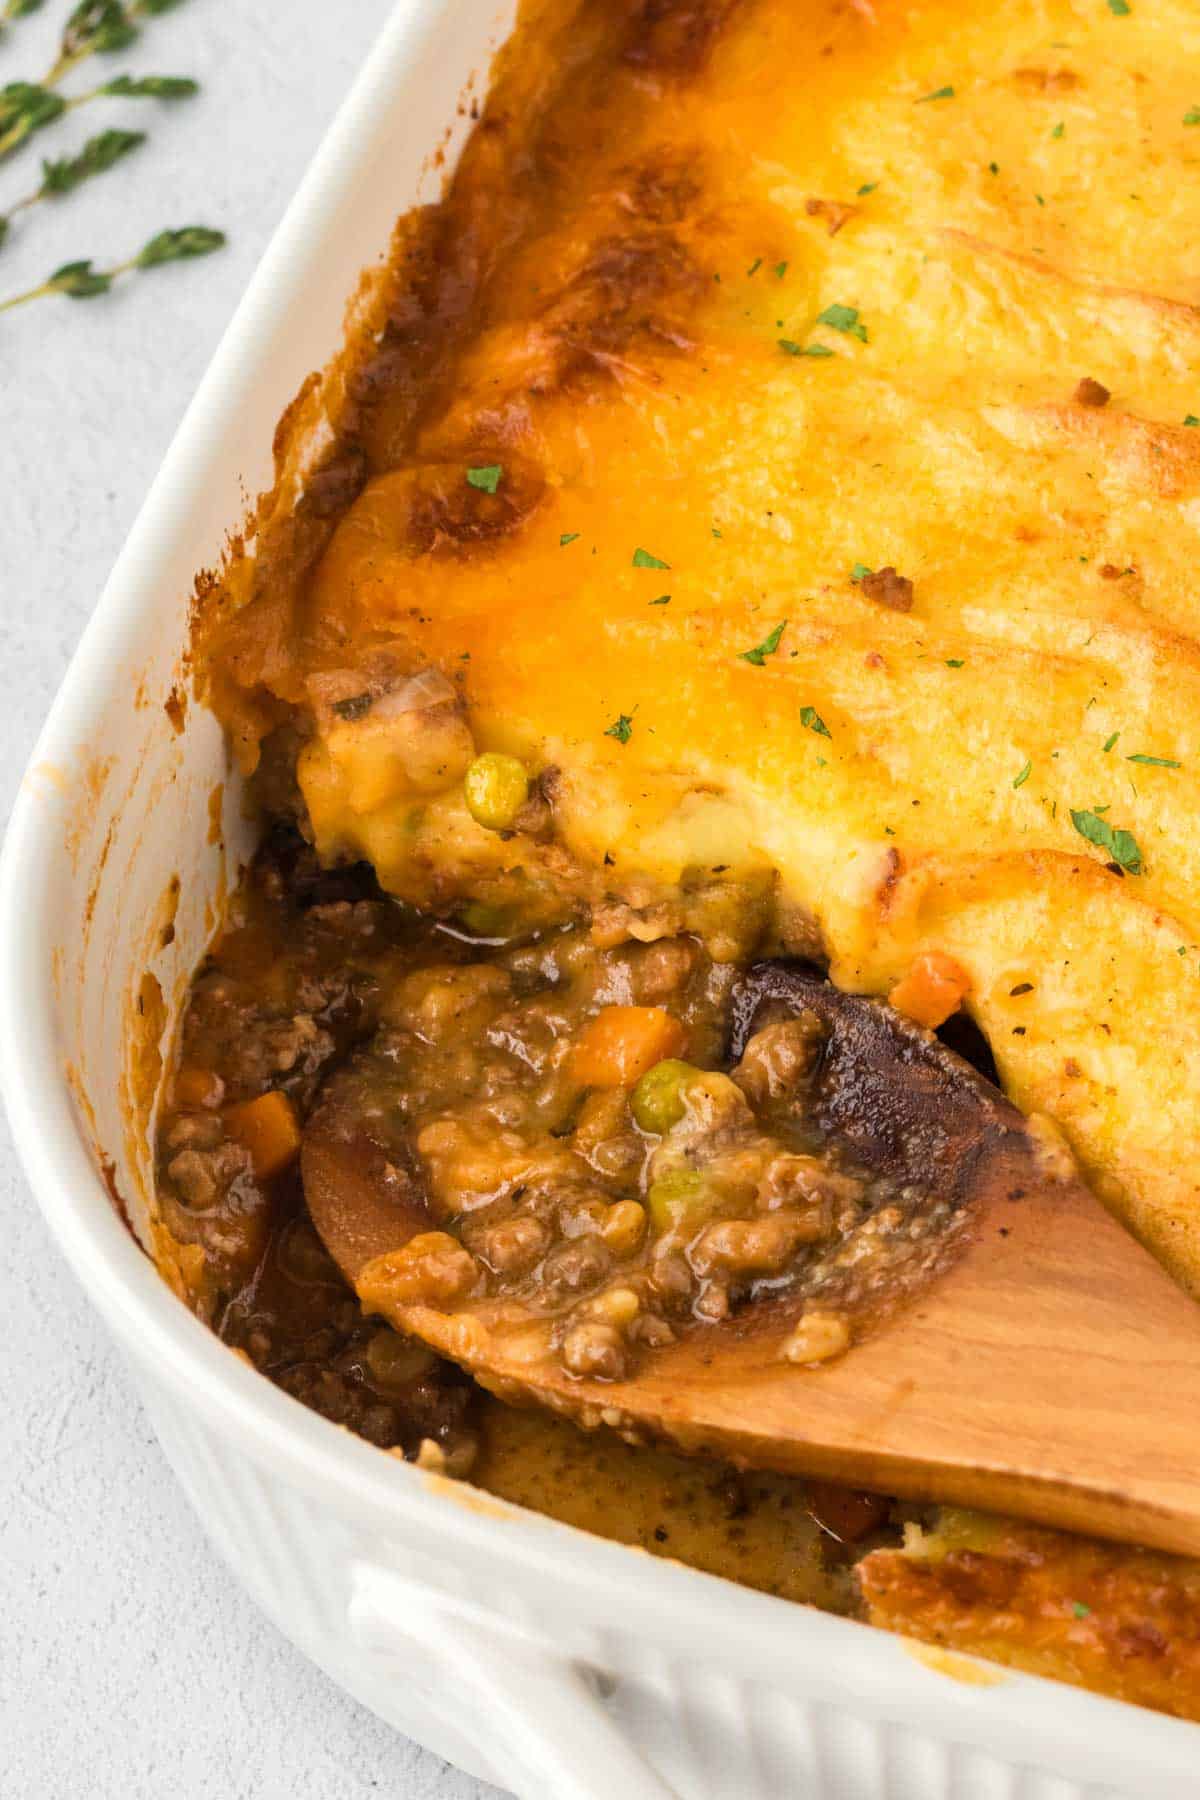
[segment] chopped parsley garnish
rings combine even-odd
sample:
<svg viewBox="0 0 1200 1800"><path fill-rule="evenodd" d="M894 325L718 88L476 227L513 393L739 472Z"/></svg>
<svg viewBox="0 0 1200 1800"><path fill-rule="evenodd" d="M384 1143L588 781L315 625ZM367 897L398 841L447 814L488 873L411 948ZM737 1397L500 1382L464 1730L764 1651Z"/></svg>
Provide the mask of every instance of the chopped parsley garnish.
<svg viewBox="0 0 1200 1800"><path fill-rule="evenodd" d="M758 256L747 271L747 276L753 276L762 265L762 258Z"/></svg>
<svg viewBox="0 0 1200 1800"><path fill-rule="evenodd" d="M488 465L484 466L469 467L466 472L466 480L472 487L492 495L496 494L503 475L503 467L499 465Z"/></svg>
<svg viewBox="0 0 1200 1800"><path fill-rule="evenodd" d="M953 85L946 85L919 98L917 103L924 103L932 101L937 101L954 97L955 91Z"/></svg>
<svg viewBox="0 0 1200 1800"><path fill-rule="evenodd" d="M1092 1608L1083 1603L1076 1601L1072 1603L1072 1609L1074 1616L1078 1619L1082 1619L1090 1616Z"/></svg>
<svg viewBox="0 0 1200 1800"><path fill-rule="evenodd" d="M1189 413L1185 418L1183 422L1185 426L1190 427L1200 426L1200 416Z"/></svg>
<svg viewBox="0 0 1200 1800"><path fill-rule="evenodd" d="M794 341L786 339L778 339L779 347L791 356L830 357L836 354L829 348L819 344L802 345Z"/></svg>
<svg viewBox="0 0 1200 1800"><path fill-rule="evenodd" d="M331 709L337 717L347 721L354 721L364 716L372 707L374 696L368 691L333 703Z"/></svg>
<svg viewBox="0 0 1200 1800"><path fill-rule="evenodd" d="M1044 207L1045 203L1044 197L1040 194L1035 194L1035 199L1038 205Z"/></svg>
<svg viewBox="0 0 1200 1800"><path fill-rule="evenodd" d="M1108 737L1103 746L1104 753L1110 752L1118 741L1120 735L1119 731L1113 733Z"/></svg>
<svg viewBox="0 0 1200 1800"><path fill-rule="evenodd" d="M789 266L788 261L784 260L774 266L773 272L778 279L782 279L786 274Z"/></svg>
<svg viewBox="0 0 1200 1800"><path fill-rule="evenodd" d="M631 715L622 714L605 730L604 735L615 738L622 744L627 744L632 735L633 720Z"/></svg>
<svg viewBox="0 0 1200 1800"><path fill-rule="evenodd" d="M999 174L999 165L994 160L988 164L990 174L991 172L994 176Z"/></svg>
<svg viewBox="0 0 1200 1800"><path fill-rule="evenodd" d="M665 570L670 568L669 563L653 555L641 547L635 549L632 559L632 567Z"/></svg>
<svg viewBox="0 0 1200 1800"><path fill-rule="evenodd" d="M1186 126L1193 126L1200 125L1200 106L1193 106L1188 109L1183 118L1183 124Z"/></svg>
<svg viewBox="0 0 1200 1800"><path fill-rule="evenodd" d="M1129 831L1116 829L1099 815L1109 809L1105 807L1091 810L1070 810L1071 821L1076 831L1089 842L1106 851L1112 861L1122 869L1132 874L1141 874L1143 867L1142 854L1134 836Z"/></svg>
<svg viewBox="0 0 1200 1800"><path fill-rule="evenodd" d="M1060 139L1064 136L1065 128L1065 123L1061 121L1052 129L1051 136L1054 139Z"/></svg>
<svg viewBox="0 0 1200 1800"><path fill-rule="evenodd" d="M1127 761L1145 766L1152 766L1173 769L1178 769L1182 766L1180 761L1139 753L1126 756Z"/></svg>
<svg viewBox="0 0 1200 1800"><path fill-rule="evenodd" d="M800 720L803 726L812 731L827 738L831 738L831 733L819 714L812 706L803 706L800 711Z"/></svg>
<svg viewBox="0 0 1200 1800"><path fill-rule="evenodd" d="M831 305L819 314L817 323L825 324L838 331L855 337L865 344L869 341L866 326L861 322L858 309L841 304L836 303Z"/></svg>
<svg viewBox="0 0 1200 1800"><path fill-rule="evenodd" d="M777 650L788 621L784 620L777 625L760 644L745 652L739 653L739 660L745 660L755 666L760 667L764 665L767 656L774 654Z"/></svg>
<svg viewBox="0 0 1200 1800"><path fill-rule="evenodd" d="M671 594L664 594L648 603L652 606L662 606L668 604L671 599Z"/></svg>
<svg viewBox="0 0 1200 1800"><path fill-rule="evenodd" d="M864 197L876 190L879 185L879 182L870 182L860 186L857 192L857 197Z"/></svg>
<svg viewBox="0 0 1200 1800"><path fill-rule="evenodd" d="M1032 762L1030 758L1025 764L1016 777L1013 779L1012 786L1014 790L1018 789L1023 786L1030 776L1032 771Z"/></svg>
<svg viewBox="0 0 1200 1800"><path fill-rule="evenodd" d="M577 531L560 534L560 547L565 547L577 540L580 535Z"/></svg>
<svg viewBox="0 0 1200 1800"><path fill-rule="evenodd" d="M952 668L957 669L963 667L964 663L963 659L946 659L946 666Z"/></svg>
<svg viewBox="0 0 1200 1800"><path fill-rule="evenodd" d="M855 582L859 582L866 577L872 574L873 570L862 562L855 562L850 571L850 579Z"/></svg>
<svg viewBox="0 0 1200 1800"><path fill-rule="evenodd" d="M1131 8L1127 0L1107 0L1108 9L1113 16L1118 17L1130 16Z"/></svg>

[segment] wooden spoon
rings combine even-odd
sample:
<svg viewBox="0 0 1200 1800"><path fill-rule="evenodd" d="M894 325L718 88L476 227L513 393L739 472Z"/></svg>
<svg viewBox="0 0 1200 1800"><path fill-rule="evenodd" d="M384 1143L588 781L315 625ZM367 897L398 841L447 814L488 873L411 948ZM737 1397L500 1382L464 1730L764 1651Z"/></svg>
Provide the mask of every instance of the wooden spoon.
<svg viewBox="0 0 1200 1800"><path fill-rule="evenodd" d="M804 1304L788 1298L754 1306L722 1324L699 1324L671 1345L648 1353L632 1378L614 1382L570 1376L538 1335L511 1329L512 1302L474 1302L447 1313L422 1305L396 1305L388 1315L508 1401L539 1402L590 1427L603 1423L639 1441L660 1441L746 1466L833 1479L910 1498L963 1504L1177 1552L1200 1554L1200 1311L1069 1170L1056 1180L1038 1137L992 1085L928 1034L879 1003L841 994L812 974L774 962L757 966L744 981L735 1007L734 1056L759 1022L807 1008L819 1014L829 1035L815 1099L823 1122L865 1165L928 1178L932 1167L958 1210L941 1267L834 1362L796 1367L780 1351ZM394 1157L333 1099L313 1115L303 1151L303 1175L312 1221L352 1284L368 1262L434 1226L415 1183L397 1179Z"/></svg>

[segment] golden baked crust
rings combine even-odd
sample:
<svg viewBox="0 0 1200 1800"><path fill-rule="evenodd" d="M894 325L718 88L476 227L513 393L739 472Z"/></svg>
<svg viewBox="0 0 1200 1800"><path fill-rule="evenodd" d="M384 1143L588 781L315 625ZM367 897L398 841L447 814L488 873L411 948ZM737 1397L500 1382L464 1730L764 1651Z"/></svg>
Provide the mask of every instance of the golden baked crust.
<svg viewBox="0 0 1200 1800"><path fill-rule="evenodd" d="M259 512L258 563L236 563L200 613L211 689L251 768L264 735L295 748L306 813L324 856L367 855L394 891L441 907L527 895L637 911L644 932L697 921L677 899L724 883L785 946L816 925L839 985L885 993L925 950L948 952L971 976L970 1005L1016 1103L1059 1120L1104 1195L1182 1279L1199 1288L1200 842L1193 828L1200 761L1200 662L1194 575L1200 531L1200 282L1200 129L1186 124L1200 89L1200 18L1187 0L1114 10L1097 0L1017 0L1001 9L925 0L541 0L529 6L444 205L403 227L393 270L363 301L368 325L330 375L310 388L280 436L281 487ZM553 829L502 835L477 825L462 802L460 745L417 781L385 731L344 714L358 687L373 695L432 665L450 683L444 718L466 720L469 747L508 752L552 778ZM323 413L337 436L315 469L306 428Z"/></svg>
<svg viewBox="0 0 1200 1800"><path fill-rule="evenodd" d="M872 1623L952 1650L963 1651L1183 1717L1200 1719L1200 1568L1193 1562L945 1508L932 1532L910 1527L905 1549L876 1548L859 1562L856 1573Z"/></svg>

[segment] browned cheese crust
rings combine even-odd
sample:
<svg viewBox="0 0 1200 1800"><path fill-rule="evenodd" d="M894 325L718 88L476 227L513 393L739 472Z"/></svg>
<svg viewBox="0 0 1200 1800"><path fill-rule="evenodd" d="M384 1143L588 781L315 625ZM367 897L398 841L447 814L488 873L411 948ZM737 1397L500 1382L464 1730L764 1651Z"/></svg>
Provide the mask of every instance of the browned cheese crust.
<svg viewBox="0 0 1200 1800"><path fill-rule="evenodd" d="M907 1549L875 1549L858 1564L857 1574L871 1622L903 1634L1187 1718L1200 1718L1200 1570L1193 1562L946 1509L932 1534L912 1527Z"/></svg>

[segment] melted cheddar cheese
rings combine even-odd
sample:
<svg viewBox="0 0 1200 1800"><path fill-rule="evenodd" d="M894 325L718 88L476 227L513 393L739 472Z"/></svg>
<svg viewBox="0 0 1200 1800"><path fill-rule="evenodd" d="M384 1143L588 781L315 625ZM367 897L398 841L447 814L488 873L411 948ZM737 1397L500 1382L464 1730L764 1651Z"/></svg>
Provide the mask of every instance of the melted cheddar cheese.
<svg viewBox="0 0 1200 1800"><path fill-rule="evenodd" d="M840 986L886 993L930 951L954 958L1013 1100L1058 1122L1106 1198L1183 1279L1200 1288L1200 833L1200 599L1200 264L1200 16L1191 0L1015 0L1001 8L925 0L530 0L445 201L402 225L391 270L361 293L344 356L302 394L280 436L280 484L258 512L256 558L237 560L199 614L210 688L249 769L266 750L294 762L305 816L324 857L368 857L393 892L441 910L476 907L482 928L514 907L619 909L635 931L706 925L723 953L820 943ZM516 756L546 791L538 829L487 830L470 815L461 778L479 750Z"/></svg>

